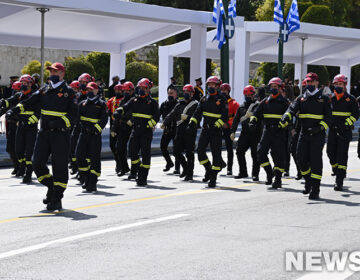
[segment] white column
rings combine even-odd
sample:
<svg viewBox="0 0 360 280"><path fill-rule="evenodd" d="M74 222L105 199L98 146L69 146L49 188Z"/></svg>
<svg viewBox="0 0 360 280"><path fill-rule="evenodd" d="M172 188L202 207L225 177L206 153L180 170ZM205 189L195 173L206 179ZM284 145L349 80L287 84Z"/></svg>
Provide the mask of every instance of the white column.
<svg viewBox="0 0 360 280"><path fill-rule="evenodd" d="M111 53L110 56L110 71L109 84L113 83L112 82L112 77L117 75L121 78L119 79L123 79L125 78L126 66L126 53Z"/></svg>
<svg viewBox="0 0 360 280"><path fill-rule="evenodd" d="M206 61L207 45L206 47L207 41L207 31L206 27L198 25L193 25L195 26L191 26L191 39L190 62L190 83L193 84L195 83L195 79L201 77L203 81L206 81Z"/></svg>
<svg viewBox="0 0 360 280"><path fill-rule="evenodd" d="M230 59L229 62L229 83L232 89L231 96L234 97L234 90L233 92L234 84L234 59Z"/></svg>
<svg viewBox="0 0 360 280"><path fill-rule="evenodd" d="M169 47L165 46L160 46L159 49L159 66L158 70L159 74L159 104L166 100L167 96L167 87L169 86L170 82L170 77L173 76L173 57L169 55Z"/></svg>
<svg viewBox="0 0 360 280"><path fill-rule="evenodd" d="M301 65L300 63L296 63L295 66L294 76L294 80L299 80L300 85L302 81Z"/></svg>
<svg viewBox="0 0 360 280"><path fill-rule="evenodd" d="M346 75L344 76L348 77L347 91L350 92L351 82L351 68L348 64L347 66L340 66L340 73Z"/></svg>
<svg viewBox="0 0 360 280"><path fill-rule="evenodd" d="M244 99L243 92L244 87L248 84L249 80L249 71L250 63L249 59L250 55L250 33L246 32L245 28L236 28L234 37L235 47L234 79L234 83L233 96L239 103L243 103Z"/></svg>

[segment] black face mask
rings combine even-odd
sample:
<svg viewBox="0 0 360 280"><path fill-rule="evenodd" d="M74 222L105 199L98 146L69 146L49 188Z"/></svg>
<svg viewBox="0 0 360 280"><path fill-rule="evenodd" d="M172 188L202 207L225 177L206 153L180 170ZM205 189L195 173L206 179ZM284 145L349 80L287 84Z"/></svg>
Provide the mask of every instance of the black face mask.
<svg viewBox="0 0 360 280"><path fill-rule="evenodd" d="M211 94L215 94L216 93L216 89L212 87L209 87L208 89L208 93Z"/></svg>
<svg viewBox="0 0 360 280"><path fill-rule="evenodd" d="M86 84L80 84L80 90L86 90Z"/></svg>
<svg viewBox="0 0 360 280"><path fill-rule="evenodd" d="M344 92L342 91L344 91L342 87L340 87L336 86L334 89L335 92L336 90L336 93L340 94Z"/></svg>
<svg viewBox="0 0 360 280"><path fill-rule="evenodd" d="M89 92L88 91L87 96L89 99L93 99L95 96L94 92Z"/></svg>
<svg viewBox="0 0 360 280"><path fill-rule="evenodd" d="M141 89L138 91L138 92L140 96L145 96L146 94L145 90Z"/></svg>
<svg viewBox="0 0 360 280"><path fill-rule="evenodd" d="M130 93L129 92L125 92L123 93L125 98L126 98L130 97Z"/></svg>
<svg viewBox="0 0 360 280"><path fill-rule="evenodd" d="M57 75L52 75L49 77L50 81L51 81L55 84L59 82L60 81L60 77Z"/></svg>
<svg viewBox="0 0 360 280"><path fill-rule="evenodd" d="M245 97L245 102L248 103L252 103L252 98L250 97Z"/></svg>
<svg viewBox="0 0 360 280"><path fill-rule="evenodd" d="M279 90L278 92L278 89L274 88L271 88L270 91L272 95L274 95L278 94Z"/></svg>
<svg viewBox="0 0 360 280"><path fill-rule="evenodd" d="M176 99L172 96L168 96L168 101L172 102L173 101Z"/></svg>
<svg viewBox="0 0 360 280"><path fill-rule="evenodd" d="M24 92L28 90L28 87L25 85L21 85L20 90L20 91L24 91Z"/></svg>
<svg viewBox="0 0 360 280"><path fill-rule="evenodd" d="M313 92L315 91L316 87L313 85L307 85L307 87L306 87L308 91L312 93Z"/></svg>
<svg viewBox="0 0 360 280"><path fill-rule="evenodd" d="M118 92L117 94L116 92L116 98L119 99L123 97L123 94Z"/></svg>
<svg viewBox="0 0 360 280"><path fill-rule="evenodd" d="M190 98L190 94L188 93L184 93L184 98L185 100L189 100Z"/></svg>

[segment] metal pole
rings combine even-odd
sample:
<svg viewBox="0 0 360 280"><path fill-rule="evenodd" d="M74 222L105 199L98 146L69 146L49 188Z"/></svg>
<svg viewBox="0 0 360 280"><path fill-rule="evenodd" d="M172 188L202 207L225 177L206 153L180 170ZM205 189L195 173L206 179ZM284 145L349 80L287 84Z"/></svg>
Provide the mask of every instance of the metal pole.
<svg viewBox="0 0 360 280"><path fill-rule="evenodd" d="M39 8L37 9L41 14L41 59L40 64L41 62L41 67L40 78L41 86L43 86L44 82L44 45L44 41L45 33L44 35L45 29L45 13L49 11L49 9L45 8Z"/></svg>
<svg viewBox="0 0 360 280"><path fill-rule="evenodd" d="M282 72L283 64L283 49L284 45L282 33L284 25L285 25L285 13L284 15L285 7L285 0L281 0L281 7L283 12L284 18L284 24L281 26L280 24L279 39L278 58L278 77L282 79L283 79L283 70Z"/></svg>
<svg viewBox="0 0 360 280"><path fill-rule="evenodd" d="M305 40L308 38L304 37L301 37L302 43L302 47L301 62L301 66L300 81L299 80L300 86L300 92L302 92L302 85L304 70L304 54Z"/></svg>
<svg viewBox="0 0 360 280"><path fill-rule="evenodd" d="M229 40L230 39L226 38L226 43L222 46L221 51L221 78L223 82L228 83L229 83ZM228 0L223 0L223 2L225 13L225 18L227 17L228 13Z"/></svg>

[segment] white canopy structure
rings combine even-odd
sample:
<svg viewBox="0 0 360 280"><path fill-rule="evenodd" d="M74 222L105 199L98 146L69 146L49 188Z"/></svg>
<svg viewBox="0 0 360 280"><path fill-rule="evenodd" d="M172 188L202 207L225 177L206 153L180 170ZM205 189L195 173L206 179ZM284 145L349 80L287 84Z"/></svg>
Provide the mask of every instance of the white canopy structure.
<svg viewBox="0 0 360 280"><path fill-rule="evenodd" d="M293 33L290 37L284 48L284 63L290 63L295 64L295 79L300 79L305 76L307 65L316 65L339 66L340 72L347 75L351 81L351 67L360 63L359 49L360 43L360 30L356 29L336 27L305 23L301 23L301 29ZM278 48L277 41L279 29L278 23L270 22L245 22L243 27L236 26L235 36L230 42L230 82L234 89L233 94L237 100L242 100L242 90L249 80L249 62L277 62L278 58ZM190 57L191 40L187 40L170 46L160 47L160 59L159 67L162 74L167 68L167 64L171 65L172 57ZM209 58L216 59L220 59L220 52L218 51L216 42L211 42L214 36L216 31L214 30L207 33L206 48L202 49L203 55ZM302 42L304 42L304 53L302 50ZM159 79L167 79L160 75ZM160 93L164 91L160 89Z"/></svg>
<svg viewBox="0 0 360 280"><path fill-rule="evenodd" d="M0 44L5 45L32 47L40 47L41 37L41 13L36 9L43 8L50 9L45 14L44 48L51 48L92 51L98 51L111 53L110 77L116 74L123 78L125 74L126 53L161 40L191 29L192 38L194 43L190 51L192 77L205 77L204 65L199 64L201 57L201 44L206 43L202 40L206 37L206 27L214 27L212 13L172 8L113 0L0 0ZM243 24L243 20L239 20Z"/></svg>

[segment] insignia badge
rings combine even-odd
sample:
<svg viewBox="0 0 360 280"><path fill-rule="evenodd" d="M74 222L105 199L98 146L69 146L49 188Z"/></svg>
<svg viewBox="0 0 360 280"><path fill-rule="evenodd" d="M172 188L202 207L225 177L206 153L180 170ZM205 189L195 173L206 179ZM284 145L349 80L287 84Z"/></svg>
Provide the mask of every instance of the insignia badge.
<svg viewBox="0 0 360 280"><path fill-rule="evenodd" d="M318 102L323 103L325 101L323 99L319 99Z"/></svg>
<svg viewBox="0 0 360 280"><path fill-rule="evenodd" d="M57 95L61 98L63 95L63 93L58 93Z"/></svg>
<svg viewBox="0 0 360 280"><path fill-rule="evenodd" d="M350 100L350 98L346 98L346 101L349 102Z"/></svg>
<svg viewBox="0 0 360 280"><path fill-rule="evenodd" d="M219 106L221 102L218 100L216 103L217 106Z"/></svg>
<svg viewBox="0 0 360 280"><path fill-rule="evenodd" d="M65 93L64 96L66 99L68 97L68 93Z"/></svg>

